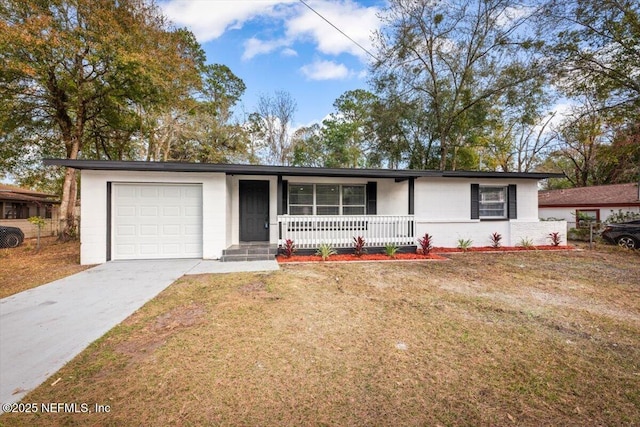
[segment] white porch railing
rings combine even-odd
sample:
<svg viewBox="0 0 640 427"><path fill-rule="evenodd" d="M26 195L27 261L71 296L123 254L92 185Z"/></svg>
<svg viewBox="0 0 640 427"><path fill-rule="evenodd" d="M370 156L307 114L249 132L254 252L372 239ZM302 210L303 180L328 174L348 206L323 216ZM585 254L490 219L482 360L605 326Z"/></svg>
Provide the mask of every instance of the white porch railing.
<svg viewBox="0 0 640 427"><path fill-rule="evenodd" d="M365 215L343 216L278 216L279 230L279 244L282 245L288 239L293 240L296 246L301 249L316 248L321 244L328 244L335 248L353 247L353 237L363 236L367 246L383 246L389 244L399 245L415 245L414 215Z"/></svg>

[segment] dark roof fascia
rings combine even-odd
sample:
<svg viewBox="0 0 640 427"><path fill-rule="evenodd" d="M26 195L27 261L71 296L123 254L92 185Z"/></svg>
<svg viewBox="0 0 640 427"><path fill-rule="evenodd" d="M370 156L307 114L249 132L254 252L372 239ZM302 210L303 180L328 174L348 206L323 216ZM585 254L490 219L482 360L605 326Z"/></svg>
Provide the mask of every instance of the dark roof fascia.
<svg viewBox="0 0 640 427"><path fill-rule="evenodd" d="M359 177L374 178L406 178L424 176L440 176L440 171L393 170L379 169L361 169L329 168L273 166L238 164L181 163L177 162L114 161L55 159L43 159L44 164L50 166L63 166L83 170L124 171L187 172L195 172L200 173L211 172L224 173L230 175L270 175L293 176Z"/></svg>
<svg viewBox="0 0 640 427"><path fill-rule="evenodd" d="M265 175L298 176L349 177L376 178L392 178L404 180L409 178L428 177L495 178L511 178L544 179L549 177L564 176L560 174L530 173L477 172L463 171L409 170L378 169L332 168L273 166L238 164L220 164L198 163L128 161L79 160L62 159L43 159L44 164L50 166L62 166L80 169L111 171L184 172L213 172L224 173L228 175Z"/></svg>
<svg viewBox="0 0 640 427"><path fill-rule="evenodd" d="M442 176L449 178L504 178L527 179L536 179L538 180L550 178L564 178L566 177L564 173L551 173L529 172L508 172L486 171L442 171Z"/></svg>

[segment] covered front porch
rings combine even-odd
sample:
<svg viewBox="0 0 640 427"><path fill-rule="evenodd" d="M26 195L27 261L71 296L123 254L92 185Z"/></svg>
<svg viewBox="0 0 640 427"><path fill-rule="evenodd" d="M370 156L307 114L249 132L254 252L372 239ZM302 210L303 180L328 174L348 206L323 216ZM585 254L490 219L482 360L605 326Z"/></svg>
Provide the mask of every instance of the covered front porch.
<svg viewBox="0 0 640 427"><path fill-rule="evenodd" d="M353 247L354 237L362 237L365 241L367 246L382 247L386 245L405 246L416 245L414 215L381 215L301 216L279 215L277 219L279 236L278 245L283 246L288 239L292 240L298 249L314 249L325 243L336 249Z"/></svg>

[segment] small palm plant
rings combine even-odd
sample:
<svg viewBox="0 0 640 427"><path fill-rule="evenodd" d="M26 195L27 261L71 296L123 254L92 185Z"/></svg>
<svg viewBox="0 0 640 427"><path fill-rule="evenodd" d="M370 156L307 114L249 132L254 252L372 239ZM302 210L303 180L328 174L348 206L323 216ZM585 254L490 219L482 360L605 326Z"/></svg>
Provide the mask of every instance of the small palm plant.
<svg viewBox="0 0 640 427"><path fill-rule="evenodd" d="M385 246L385 254L391 258L395 258L397 251L398 253L399 247L393 244L388 244L386 245Z"/></svg>
<svg viewBox="0 0 640 427"><path fill-rule="evenodd" d="M316 256L317 255L321 257L323 261L325 261L332 255L336 255L337 253L335 249L330 245L326 243L321 243L316 252Z"/></svg>
<svg viewBox="0 0 640 427"><path fill-rule="evenodd" d="M460 238L462 239L458 239L458 243L457 248L463 250L461 251L466 252L471 246L473 242L471 239L464 239Z"/></svg>
<svg viewBox="0 0 640 427"><path fill-rule="evenodd" d="M524 247L522 248L530 249L534 248L533 240L527 237L522 237L519 243L519 246Z"/></svg>

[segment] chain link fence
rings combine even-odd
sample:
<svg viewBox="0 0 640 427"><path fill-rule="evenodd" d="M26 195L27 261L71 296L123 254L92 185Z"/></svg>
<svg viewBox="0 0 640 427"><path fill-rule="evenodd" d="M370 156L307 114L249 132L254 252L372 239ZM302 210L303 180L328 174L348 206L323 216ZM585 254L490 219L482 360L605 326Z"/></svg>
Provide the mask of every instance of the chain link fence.
<svg viewBox="0 0 640 427"><path fill-rule="evenodd" d="M23 242L24 238L24 234L18 229L6 227L0 227L0 248L13 248L19 246Z"/></svg>

